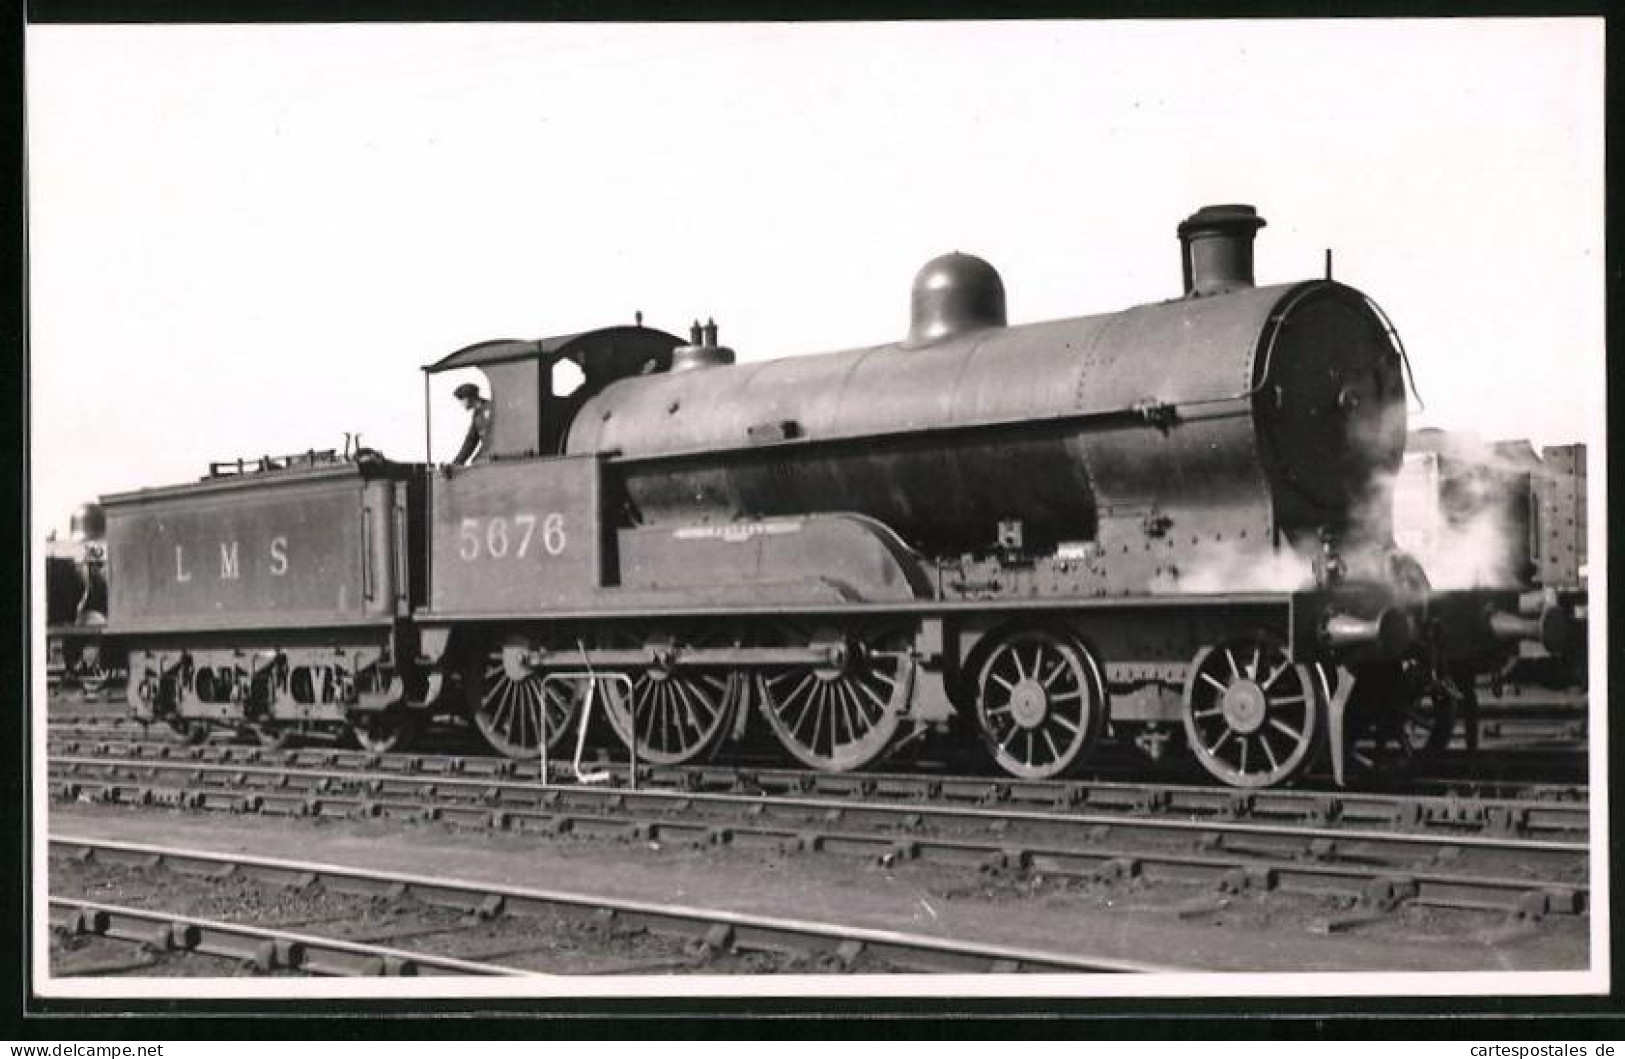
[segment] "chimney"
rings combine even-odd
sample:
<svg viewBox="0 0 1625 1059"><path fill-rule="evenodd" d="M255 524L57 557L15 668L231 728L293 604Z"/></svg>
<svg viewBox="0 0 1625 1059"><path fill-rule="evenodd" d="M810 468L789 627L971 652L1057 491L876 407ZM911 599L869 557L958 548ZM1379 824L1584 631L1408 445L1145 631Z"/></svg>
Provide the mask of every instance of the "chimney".
<svg viewBox="0 0 1625 1059"><path fill-rule="evenodd" d="M1251 205L1206 205L1177 226L1182 246L1184 293L1187 297L1219 294L1254 287L1253 247L1256 231L1266 223Z"/></svg>

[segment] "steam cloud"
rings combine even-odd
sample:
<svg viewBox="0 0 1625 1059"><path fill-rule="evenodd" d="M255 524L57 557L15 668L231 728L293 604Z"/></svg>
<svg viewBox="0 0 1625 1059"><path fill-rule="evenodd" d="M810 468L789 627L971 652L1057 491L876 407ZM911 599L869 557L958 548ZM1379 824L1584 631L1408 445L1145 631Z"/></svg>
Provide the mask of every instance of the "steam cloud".
<svg viewBox="0 0 1625 1059"><path fill-rule="evenodd" d="M1405 470L1392 479L1395 543L1419 562L1435 588L1517 587L1525 571L1517 569L1519 536L1527 530L1515 524L1503 474L1520 471L1502 461L1486 461L1481 470L1453 479L1443 487L1421 454L1413 454Z"/></svg>
<svg viewBox="0 0 1625 1059"><path fill-rule="evenodd" d="M1313 561L1287 547L1276 550L1225 544L1206 549L1197 564L1179 572L1177 576L1161 578L1152 586L1152 592L1167 593L1291 592L1314 584Z"/></svg>

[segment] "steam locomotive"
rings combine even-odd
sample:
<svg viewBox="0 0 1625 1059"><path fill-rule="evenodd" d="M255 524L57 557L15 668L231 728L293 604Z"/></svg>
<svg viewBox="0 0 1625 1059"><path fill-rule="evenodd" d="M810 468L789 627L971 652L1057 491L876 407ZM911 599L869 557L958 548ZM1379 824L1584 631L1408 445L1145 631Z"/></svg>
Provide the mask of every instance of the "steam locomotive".
<svg viewBox="0 0 1625 1059"><path fill-rule="evenodd" d="M1109 735L1157 756L1180 743L1216 779L1243 788L1290 782L1325 750L1341 783L1355 742L1383 741L1419 709L1446 709L1526 640L1566 650L1563 608L1509 589L1439 590L1393 542L1390 496L1406 442L1405 354L1389 321L1366 295L1329 278L1255 287L1252 244L1264 221L1251 206L1208 206L1180 223L1182 296L1105 315L1011 326L1001 277L985 260L954 252L927 263L914 280L909 331L900 341L829 354L737 364L711 323L680 337L640 325L469 346L423 369L430 374L477 368L489 382L494 412L479 461L456 469L332 451L214 466L202 481L104 497L110 562L118 577L105 634L128 650L130 709L196 739L218 725L251 730L274 745L300 733L344 731L373 750L403 747L434 713L465 715L496 751L519 758L560 751L598 713L643 762L677 765L727 753L755 730L812 769L863 770L935 733L980 745L988 760L1015 777L1048 778L1077 770Z"/></svg>
<svg viewBox="0 0 1625 1059"><path fill-rule="evenodd" d="M67 540L47 540L45 562L46 585L47 679L51 686L72 685L95 694L122 675L123 661L117 647L106 644L102 634L108 610L108 584L106 573L105 517L98 504L84 504L71 517Z"/></svg>
<svg viewBox="0 0 1625 1059"><path fill-rule="evenodd" d="M1395 541L1425 564L1436 586L1510 585L1527 592L1526 610L1537 600L1560 609L1570 624L1563 651L1556 654L1539 641L1524 641L1493 670L1479 674L1480 697L1503 700L1512 689L1584 690L1587 684L1588 564L1586 445L1578 444L1546 446L1539 452L1526 440L1486 442L1469 434L1430 429L1412 432L1394 492ZM1439 747L1449 740L1447 727L1424 732L1426 746ZM1478 742L1473 715L1464 716L1464 738L1469 748Z"/></svg>

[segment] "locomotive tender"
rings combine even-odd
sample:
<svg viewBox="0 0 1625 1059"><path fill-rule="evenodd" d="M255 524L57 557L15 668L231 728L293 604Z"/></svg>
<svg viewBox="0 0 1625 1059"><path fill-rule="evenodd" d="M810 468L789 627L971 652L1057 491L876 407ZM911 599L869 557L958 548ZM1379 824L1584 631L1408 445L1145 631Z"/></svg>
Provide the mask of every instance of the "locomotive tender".
<svg viewBox="0 0 1625 1059"><path fill-rule="evenodd" d="M495 413L480 461L458 469L318 453L221 470L196 483L106 497L109 546L119 582L108 630L130 649L129 701L136 716L201 736L210 724L253 728L272 743L301 730L346 727L367 747L400 747L431 711L464 713L500 753L531 757L573 739L584 708L598 708L644 762L683 763L718 753L763 722L786 752L815 769L861 770L930 732L976 730L990 759L1016 777L1055 777L1079 766L1109 731L1156 754L1172 739L1223 782L1250 788L1290 781L1328 745L1340 781L1350 743L1418 703L1461 696L1468 675L1557 623L1520 611L1517 591L1430 592L1419 568L1392 547L1387 490L1406 443L1403 353L1385 317L1363 293L1327 279L1256 288L1251 259L1260 219L1250 206L1204 207L1179 226L1185 284L1181 298L1100 316L1010 326L1001 278L985 261L956 252L927 263L914 282L910 331L901 341L858 350L736 365L711 324L682 339L638 324L539 340L480 342L423 370L479 369L490 383Z"/></svg>

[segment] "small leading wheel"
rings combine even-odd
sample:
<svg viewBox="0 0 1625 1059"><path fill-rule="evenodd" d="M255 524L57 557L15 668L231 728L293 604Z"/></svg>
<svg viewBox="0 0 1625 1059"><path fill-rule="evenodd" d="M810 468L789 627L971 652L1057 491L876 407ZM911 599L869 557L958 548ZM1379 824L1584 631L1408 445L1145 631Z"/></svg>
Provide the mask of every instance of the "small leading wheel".
<svg viewBox="0 0 1625 1059"><path fill-rule="evenodd" d="M1450 677L1434 673L1417 657L1393 665L1368 667L1359 674L1352 704L1362 737L1351 753L1351 760L1374 771L1389 771L1408 767L1444 752L1453 735L1463 694Z"/></svg>
<svg viewBox="0 0 1625 1059"><path fill-rule="evenodd" d="M1400 744L1403 750L1416 757L1431 757L1443 752L1450 743L1456 723L1459 694L1452 688L1435 685L1410 701L1400 721Z"/></svg>
<svg viewBox="0 0 1625 1059"><path fill-rule="evenodd" d="M712 667L649 667L624 674L630 679L630 694L622 681L610 680L599 683L608 719L622 742L630 744L634 727L636 731L636 751L640 761L658 765L680 765L698 760L713 751L726 729L738 696L739 680L730 670Z"/></svg>
<svg viewBox="0 0 1625 1059"><path fill-rule="evenodd" d="M1105 711L1105 690L1100 668L1090 651L1066 635L1044 628L1022 628L998 636L976 669L976 718L980 736L997 765L1010 774L1025 779L1046 779L1061 775L1085 759L1097 742Z"/></svg>
<svg viewBox="0 0 1625 1059"><path fill-rule="evenodd" d="M549 754L558 750L572 733L585 692L584 682L558 680L544 681L545 672L511 673L499 647L474 657L463 674L469 713L476 727L491 748L504 756L523 759L540 757L544 727Z"/></svg>
<svg viewBox="0 0 1625 1059"><path fill-rule="evenodd" d="M1325 694L1318 674L1309 667L1292 663L1280 639L1265 633L1234 638L1203 649L1195 657L1185 694L1184 725L1191 750L1206 770L1224 783L1237 787L1260 788L1285 783L1310 764L1320 733L1320 703Z"/></svg>
<svg viewBox="0 0 1625 1059"><path fill-rule="evenodd" d="M897 631L870 631L846 635L840 657L826 664L767 667L759 674L757 682L762 713L781 745L801 763L822 771L841 772L864 768L874 763L891 747L912 694L914 672L908 634ZM832 632L813 637L789 630L781 637L788 644L797 646L842 638Z"/></svg>
<svg viewBox="0 0 1625 1059"><path fill-rule="evenodd" d="M351 714L347 727L350 735L361 749L373 753L405 752L415 740L422 726L420 713L401 706L394 706L383 710L356 711Z"/></svg>

